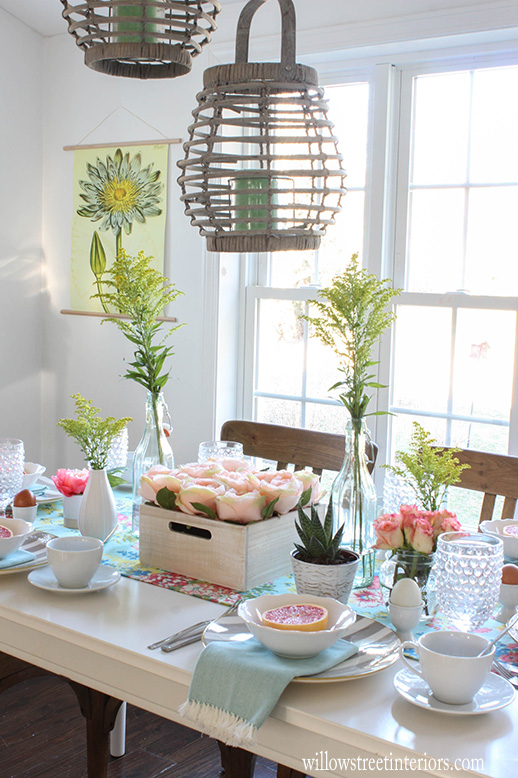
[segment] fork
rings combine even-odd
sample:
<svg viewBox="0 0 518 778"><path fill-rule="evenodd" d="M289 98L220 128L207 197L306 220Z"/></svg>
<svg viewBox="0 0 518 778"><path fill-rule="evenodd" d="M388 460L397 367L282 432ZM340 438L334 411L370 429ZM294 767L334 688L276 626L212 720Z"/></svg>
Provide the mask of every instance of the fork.
<svg viewBox="0 0 518 778"><path fill-rule="evenodd" d="M170 636L149 645L147 648L153 650L194 637L196 640L200 638L204 630L214 619L209 619L197 623L186 628ZM237 610L239 602L235 602L226 609L221 615L215 618L221 618L225 616L233 615Z"/></svg>
<svg viewBox="0 0 518 778"><path fill-rule="evenodd" d="M492 667L495 672L499 675L510 682L514 686L518 688L518 675L513 673L505 667L502 663L495 659L494 659L492 663Z"/></svg>

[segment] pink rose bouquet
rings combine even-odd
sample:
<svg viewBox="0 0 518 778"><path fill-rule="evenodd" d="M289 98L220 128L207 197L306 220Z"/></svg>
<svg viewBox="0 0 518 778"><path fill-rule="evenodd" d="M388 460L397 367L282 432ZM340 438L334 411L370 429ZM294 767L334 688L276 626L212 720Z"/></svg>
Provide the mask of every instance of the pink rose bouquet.
<svg viewBox="0 0 518 778"><path fill-rule="evenodd" d="M427 583L438 538L443 532L460 530L461 526L455 515L446 510L436 511L426 511L415 505L401 505L399 513L381 515L374 521L374 529L377 540L375 548L384 549L391 553L380 569L380 583L390 591L396 582L403 578L411 578L417 583L421 591L424 605L424 612L428 615L429 609Z"/></svg>
<svg viewBox="0 0 518 778"><path fill-rule="evenodd" d="M458 531L461 526L455 515L447 510L435 511L425 511L414 505L401 505L399 514L383 514L374 521L374 529L377 540L375 548L389 550L394 552L403 551L413 551L427 555L435 552L439 535L448 531Z"/></svg>
<svg viewBox="0 0 518 778"><path fill-rule="evenodd" d="M85 490L89 475L90 470L86 469L79 470L77 469L66 469L62 468L57 470L56 475L51 477L58 491L66 497L83 494Z"/></svg>
<svg viewBox="0 0 518 778"><path fill-rule="evenodd" d="M321 496L319 476L303 470L295 474L286 470L262 472L253 467L247 460L224 459L201 463L189 463L180 468L169 470L157 465L142 476L139 492L143 499L171 510L179 510L187 514L201 514L217 520L230 521L244 524L271 517L275 513L282 515L294 509L304 493L307 502L316 503Z"/></svg>

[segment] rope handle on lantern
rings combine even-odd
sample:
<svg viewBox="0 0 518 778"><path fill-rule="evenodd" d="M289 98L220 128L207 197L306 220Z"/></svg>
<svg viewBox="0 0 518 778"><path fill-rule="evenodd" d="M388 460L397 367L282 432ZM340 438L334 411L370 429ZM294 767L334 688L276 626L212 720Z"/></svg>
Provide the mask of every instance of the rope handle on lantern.
<svg viewBox="0 0 518 778"><path fill-rule="evenodd" d="M278 0L281 10L282 31L281 36L281 64L288 72L295 68L296 49L296 18L294 5L292 0ZM248 63L250 31L251 22L256 12L267 0L250 0L243 9L238 20L236 39L236 54L235 58L236 64Z"/></svg>

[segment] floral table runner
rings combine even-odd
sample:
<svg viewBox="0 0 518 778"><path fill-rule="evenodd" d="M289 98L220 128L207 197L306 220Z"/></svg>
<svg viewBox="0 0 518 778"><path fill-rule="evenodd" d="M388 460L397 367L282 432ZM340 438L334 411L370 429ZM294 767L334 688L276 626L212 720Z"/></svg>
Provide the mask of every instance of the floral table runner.
<svg viewBox="0 0 518 778"><path fill-rule="evenodd" d="M230 604L234 602L267 593L287 593L296 591L293 576L289 575L244 592L238 592L232 589L143 565L139 561L138 540L131 528L131 498L116 492L116 500L119 517L119 522L116 530L105 546L103 561L120 571L122 575L147 583L222 604ZM353 590L349 603L357 613L392 627L377 576L368 588ZM43 504L39 506L35 528L45 530L59 536L77 532L63 526L62 502ZM518 666L518 645L507 636L497 646L497 657ZM424 621L414 631L416 638L430 630L450 628L447 618L439 614L430 620ZM490 638L496 637L503 625L492 618L476 632Z"/></svg>

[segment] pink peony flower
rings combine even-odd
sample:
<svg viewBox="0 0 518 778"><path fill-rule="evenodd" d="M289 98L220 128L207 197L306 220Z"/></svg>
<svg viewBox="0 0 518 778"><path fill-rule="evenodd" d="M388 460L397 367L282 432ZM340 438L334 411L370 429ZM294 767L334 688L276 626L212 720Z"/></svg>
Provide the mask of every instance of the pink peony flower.
<svg viewBox="0 0 518 778"><path fill-rule="evenodd" d="M58 469L55 476L51 477L58 491L67 497L84 494L89 475L89 469L84 469L80 470L76 469Z"/></svg>
<svg viewBox="0 0 518 778"><path fill-rule="evenodd" d="M141 476L139 493L145 501L153 502L157 503L156 495L162 488L166 488L173 492L178 493L183 481L179 476L174 474L176 471L170 471L165 468L150 478L151 469L146 475Z"/></svg>
<svg viewBox="0 0 518 778"><path fill-rule="evenodd" d="M401 514L385 514L378 517L374 522L374 529L377 540L374 548L388 550L395 550L404 547L404 537L402 527L402 518Z"/></svg>
<svg viewBox="0 0 518 778"><path fill-rule="evenodd" d="M286 513L293 509L296 505L302 492L302 482L292 473L286 470L271 471L256 473L253 477L257 482L257 487L260 493L265 496L268 504L275 499L279 498L275 505L275 512L281 515Z"/></svg>
<svg viewBox="0 0 518 778"><path fill-rule="evenodd" d="M233 471L226 471L218 474L217 479L220 483L224 485L226 489L231 489L238 494L244 494L255 489L254 481L250 478L248 473L239 471L231 472Z"/></svg>
<svg viewBox="0 0 518 778"><path fill-rule="evenodd" d="M303 470L301 471L296 471L294 474L302 484L302 493L311 487L311 492L309 501L301 507L306 507L306 505L318 503L323 496L321 489L320 478L318 475L309 471Z"/></svg>
<svg viewBox="0 0 518 778"><path fill-rule="evenodd" d="M189 476L194 479L213 477L222 471L223 469L220 463L215 461L207 461L209 462L197 463L189 463L181 467L179 472Z"/></svg>
<svg viewBox="0 0 518 778"><path fill-rule="evenodd" d="M225 459L218 460L221 465L226 471L233 472L252 472L254 469L250 462L244 459L226 457Z"/></svg>
<svg viewBox="0 0 518 778"><path fill-rule="evenodd" d="M201 484L196 481L187 481L181 486L177 496L176 503L176 507L185 513L192 515L201 513L199 510L193 507L193 503L199 503L207 507L212 511L216 511L216 498L220 495L224 493L224 486L211 483L207 485Z"/></svg>
<svg viewBox="0 0 518 778"><path fill-rule="evenodd" d="M262 511L267 503L266 497L256 490L242 494L237 494L234 490L230 489L223 494L218 496L216 500L216 509L219 518L224 521L232 521L245 524L263 519L262 518Z"/></svg>

